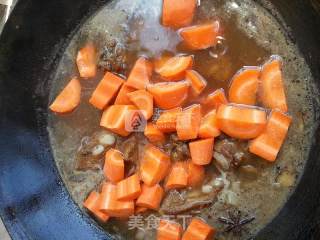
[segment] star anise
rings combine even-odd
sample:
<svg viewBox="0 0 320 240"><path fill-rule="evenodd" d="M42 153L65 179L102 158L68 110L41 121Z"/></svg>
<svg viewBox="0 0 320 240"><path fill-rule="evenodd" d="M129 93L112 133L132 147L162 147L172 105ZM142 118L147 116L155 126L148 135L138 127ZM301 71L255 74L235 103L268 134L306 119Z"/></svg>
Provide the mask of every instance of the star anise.
<svg viewBox="0 0 320 240"><path fill-rule="evenodd" d="M228 225L227 226L224 230L224 232L228 232L226 233L232 232L234 235L241 236L243 231L245 230L245 226L255 220L255 217L253 216L246 216L242 217L242 215L241 211L238 210L234 212L228 211L228 217L219 217L218 220L224 224Z"/></svg>

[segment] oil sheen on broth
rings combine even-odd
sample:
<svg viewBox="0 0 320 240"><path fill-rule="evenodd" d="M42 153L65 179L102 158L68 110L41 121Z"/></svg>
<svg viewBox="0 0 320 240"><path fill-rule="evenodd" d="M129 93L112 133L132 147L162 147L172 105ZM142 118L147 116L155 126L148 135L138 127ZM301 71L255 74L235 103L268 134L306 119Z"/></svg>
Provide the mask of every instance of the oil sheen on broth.
<svg viewBox="0 0 320 240"><path fill-rule="evenodd" d="M137 56L144 55L150 58L158 57L163 52L169 55L179 53L193 54L195 58L195 69L201 73L208 81L210 90L218 88L227 88L233 75L243 66L260 65L273 54L282 55L284 62L284 76L287 96L290 113L293 117L293 122L286 141L275 163L271 164L257 158L251 159L250 163L258 169L258 176L253 180L238 171L223 172L222 177L225 184L224 190L219 194L217 202L212 206L210 220L206 209L196 213L218 229L223 229L223 225L216 219L220 216L226 216L226 211L230 208L238 209L256 217L255 221L248 226L248 234L243 234L241 239L246 239L255 234L262 228L277 214L288 198L299 180L309 151L309 145L314 124L313 105L310 97L315 95L312 85L313 81L309 70L297 48L291 41L282 27L268 11L258 4L248 0L235 1L231 0L202 0L195 18L195 23L213 19L220 19L224 30L224 34L217 48L207 51L191 52L185 49L179 44L180 40L172 30L162 27L159 20L161 12L161 0L142 0L136 1L120 0L113 1L107 5L85 23L75 35L69 45L59 65L52 85L51 100L69 79L71 75L77 75L74 60L78 49L84 41L92 40L99 44L100 50L107 45L116 45L115 54L126 56L120 64L125 64L119 67L122 74L128 74ZM53 114L50 115L48 129L53 151L58 168L66 185L74 200L82 208L82 203L89 191L99 184L103 178L102 170L92 171L78 171L74 170L75 160L75 154L83 136L90 136L95 132L99 131L100 112L93 108L87 101L102 75L101 71L94 80L82 81L83 89L81 104L76 111L63 117L57 117ZM145 239L152 239L152 231L143 234L128 230L126 223L112 220L103 227L118 239ZM233 239L233 234L218 233L216 239Z"/></svg>

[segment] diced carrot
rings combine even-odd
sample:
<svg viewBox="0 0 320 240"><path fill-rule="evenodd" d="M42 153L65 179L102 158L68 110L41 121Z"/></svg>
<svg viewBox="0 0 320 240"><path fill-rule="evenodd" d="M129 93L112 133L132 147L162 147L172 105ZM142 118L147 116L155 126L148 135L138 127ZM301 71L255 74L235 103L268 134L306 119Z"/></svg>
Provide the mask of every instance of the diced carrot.
<svg viewBox="0 0 320 240"><path fill-rule="evenodd" d="M163 55L165 54L162 55L158 58L153 61L154 71L157 72L161 69L166 62L174 56L172 56L167 54Z"/></svg>
<svg viewBox="0 0 320 240"><path fill-rule="evenodd" d="M175 132L176 130L176 123L178 115L182 112L182 108L180 107L169 110L165 111L164 111L160 116L156 122L157 128L161 131L165 133L171 132Z"/></svg>
<svg viewBox="0 0 320 240"><path fill-rule="evenodd" d="M142 186L142 190L141 194L137 200L136 203L137 206L142 207L149 209L158 210L160 206L160 204L164 195L164 191L162 187L158 184L155 185L151 187L145 184Z"/></svg>
<svg viewBox="0 0 320 240"><path fill-rule="evenodd" d="M286 113L288 110L286 98L283 81L281 68L282 62L279 57L273 56L271 60L264 65L262 69L260 80L261 81L260 98L264 106L268 108L274 109L278 109Z"/></svg>
<svg viewBox="0 0 320 240"><path fill-rule="evenodd" d="M191 84L192 91L194 96L199 96L205 88L207 85L207 81L197 72L193 70L187 70L186 73L186 80L190 82Z"/></svg>
<svg viewBox="0 0 320 240"><path fill-rule="evenodd" d="M126 118L127 120L129 115L130 117L130 111L137 110L136 106L130 105L113 105L109 107L103 112L103 113L100 124L100 126L104 127L115 133L116 133L122 136L127 136L131 133L126 128Z"/></svg>
<svg viewBox="0 0 320 240"><path fill-rule="evenodd" d="M124 80L118 76L112 73L108 72L107 72L102 79L93 93L89 101L92 105L101 110L102 110L110 103L112 99L114 99L120 88L124 82Z"/></svg>
<svg viewBox="0 0 320 240"><path fill-rule="evenodd" d="M138 89L145 89L148 84L149 84L151 76L152 76L152 63L147 60L146 58L142 57L140 57L136 62L130 74L126 83L128 87L129 86Z"/></svg>
<svg viewBox="0 0 320 240"><path fill-rule="evenodd" d="M140 178L138 174L135 174L117 183L117 199L120 200L128 201L136 199L140 196L141 190L140 182Z"/></svg>
<svg viewBox="0 0 320 240"><path fill-rule="evenodd" d="M195 104L183 110L183 112L178 115L177 120L176 127L178 138L181 140L188 140L197 138L200 126L201 118L201 107L199 104Z"/></svg>
<svg viewBox="0 0 320 240"><path fill-rule="evenodd" d="M115 100L114 104L117 105L131 105L132 103L127 95L129 93L136 91L136 89L129 86L125 83L124 83L121 88Z"/></svg>
<svg viewBox="0 0 320 240"><path fill-rule="evenodd" d="M77 66L79 71L80 77L85 78L91 78L96 76L97 70L97 54L95 46L91 43L87 43L82 49L80 49L77 55L77 60L76 58Z"/></svg>
<svg viewBox="0 0 320 240"><path fill-rule="evenodd" d="M215 234L215 229L207 224L201 220L197 218L193 218L190 224L184 234L182 238L182 240L212 240Z"/></svg>
<svg viewBox="0 0 320 240"><path fill-rule="evenodd" d="M139 90L132 92L127 94L127 95L132 103L137 106L139 110L141 110L146 120L148 120L152 117L153 113L153 97L150 93L145 90Z"/></svg>
<svg viewBox="0 0 320 240"><path fill-rule="evenodd" d="M148 140L152 143L163 143L165 140L165 136L162 131L159 130L156 124L152 123L148 123L144 131L144 134Z"/></svg>
<svg viewBox="0 0 320 240"><path fill-rule="evenodd" d="M263 109L250 106L242 105L238 105L232 104L234 105L220 105L217 112L217 118L219 129L228 135L235 138L242 139L251 139L256 137L261 134L265 127L267 121L266 117L266 113Z"/></svg>
<svg viewBox="0 0 320 240"><path fill-rule="evenodd" d="M146 213L144 212L148 211L148 208L141 207L137 206L135 209L135 214L138 215L142 213Z"/></svg>
<svg viewBox="0 0 320 240"><path fill-rule="evenodd" d="M256 105L256 99L257 95L259 78L260 74L261 71L259 67L246 67L237 72L231 81L231 85L229 89L229 101L233 103L252 105Z"/></svg>
<svg viewBox="0 0 320 240"><path fill-rule="evenodd" d="M219 136L221 133L218 127L216 111L215 109L208 113L202 118L200 127L199 132L199 137L202 138L213 138Z"/></svg>
<svg viewBox="0 0 320 240"><path fill-rule="evenodd" d="M164 78L168 80L175 81L181 80L185 78L186 70L191 69L193 64L193 57L191 56L176 56L171 58L164 63L161 68L157 69L157 73L161 75Z"/></svg>
<svg viewBox="0 0 320 240"><path fill-rule="evenodd" d="M116 217L125 218L130 216L134 214L134 202L132 201L123 201L117 200L117 187L111 183L107 182L103 182L102 188L100 196L98 201L100 211L101 211L107 214L111 217Z"/></svg>
<svg viewBox="0 0 320 240"><path fill-rule="evenodd" d="M170 172L165 185L165 189L167 190L184 188L187 187L188 183L188 171L186 162L177 162L173 164Z"/></svg>
<svg viewBox="0 0 320 240"><path fill-rule="evenodd" d="M162 83L152 84L148 85L147 90L153 95L155 103L157 106L163 109L170 109L182 106L183 104L186 100L188 96L188 92L190 84L186 81L179 81L181 82L177 82L167 83L168 82Z"/></svg>
<svg viewBox="0 0 320 240"><path fill-rule="evenodd" d="M197 1L198 0L174 0L176 1L168 0L163 0L162 19L162 24L167 27L178 28L182 27L187 26L192 22L196 7Z"/></svg>
<svg viewBox="0 0 320 240"><path fill-rule="evenodd" d="M157 232L157 240L180 240L182 235L182 231L183 231L182 227L180 224L170 221L162 219L161 219L159 223L158 229Z"/></svg>
<svg viewBox="0 0 320 240"><path fill-rule="evenodd" d="M91 212L96 217L100 220L100 221L105 222L109 219L109 216L101 211L100 212L98 203L99 197L99 193L95 191L92 191L89 195L87 199L84 201L83 206Z"/></svg>
<svg viewBox="0 0 320 240"><path fill-rule="evenodd" d="M124 162L124 158L123 154L119 151L115 149L112 148L106 152L105 157L105 161L103 170L104 172L105 177L109 180L114 183L116 183L124 179L124 173L125 169Z"/></svg>
<svg viewBox="0 0 320 240"><path fill-rule="evenodd" d="M279 111L273 110L270 117L269 116L268 122L265 129L262 134L255 139L250 142L249 147L249 151L269 161L275 161L277 156L284 141L286 137L289 127L291 123L292 119L291 117Z"/></svg>
<svg viewBox="0 0 320 240"><path fill-rule="evenodd" d="M188 186L192 187L196 187L201 185L203 182L205 178L205 169L203 166L197 165L192 162L192 160L189 160L188 163Z"/></svg>
<svg viewBox="0 0 320 240"><path fill-rule="evenodd" d="M59 94L49 108L54 112L57 113L67 113L72 111L80 104L81 90L81 86L79 81L77 78L73 78Z"/></svg>
<svg viewBox="0 0 320 240"><path fill-rule="evenodd" d="M207 165L211 163L212 158L213 154L214 138L209 138L207 139L194 141L189 143L189 147L191 155L192 161L194 164L201 165Z"/></svg>
<svg viewBox="0 0 320 240"><path fill-rule="evenodd" d="M166 154L156 147L152 145L147 145L144 150L144 154L140 167L140 175L143 182L149 186L152 186L158 183L164 179L169 169L170 165L170 158Z"/></svg>
<svg viewBox="0 0 320 240"><path fill-rule="evenodd" d="M220 22L218 21L213 21L215 22L198 25L193 26L184 28L180 30L180 34L183 39L185 44L191 49L196 50L206 49L210 47L215 46L217 43L217 38L221 30L220 27Z"/></svg>
<svg viewBox="0 0 320 240"><path fill-rule="evenodd" d="M204 104L209 106L212 107L217 108L222 104L227 104L228 102L228 101L225 94L224 90L221 88L222 89L218 89L212 93L207 96L204 102Z"/></svg>

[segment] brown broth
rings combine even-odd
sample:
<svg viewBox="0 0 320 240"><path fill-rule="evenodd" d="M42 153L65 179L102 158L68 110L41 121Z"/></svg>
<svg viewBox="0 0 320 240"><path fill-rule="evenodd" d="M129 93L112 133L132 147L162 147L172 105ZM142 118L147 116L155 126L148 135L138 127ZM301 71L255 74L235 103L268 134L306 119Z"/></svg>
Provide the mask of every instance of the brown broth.
<svg viewBox="0 0 320 240"><path fill-rule="evenodd" d="M161 12L161 0L142 0L136 1L122 0L113 1L86 22L70 43L59 65L50 96L52 100L57 93L73 75L77 75L74 60L77 51L85 41L94 40L102 46L114 39L124 46L128 69L126 75L139 55L145 55L152 60L158 57L164 52L169 55L180 54L194 54L195 64L194 68L208 80L208 87L203 95L211 92L218 88L223 88L227 91L232 76L243 66L260 65L269 58L271 54L277 54L282 56L284 60L284 75L290 112L294 119L285 144L275 164L270 164L256 157L248 158L247 163L256 167L259 171L259 177L254 180L249 180L239 172L223 172L220 177L224 179L226 186L219 196L219 200L209 209L205 209L194 215L202 217L219 230L223 230L224 226L216 219L220 216L226 216L227 209L239 209L256 217L255 221L248 225L248 234L244 234L241 239L246 239L255 234L269 222L279 211L294 189L303 170L311 139L311 133L314 126L313 106L309 97L312 89L313 80L307 65L294 44L290 41L278 22L264 8L249 0L242 1L224 0L213 1L207 0L202 0L194 21L198 23L219 18L224 29L222 50L227 47L226 53L215 56L210 55L209 51L220 54L221 50L214 49L199 51L189 51L180 43L180 39L177 33L169 29L162 27L159 21ZM102 171L91 171L81 172L74 170L76 152L82 138L100 130L99 123L101 113L88 104L89 97L103 74L102 70L94 80L81 80L83 88L81 105L72 113L62 117L50 114L48 129L56 162L63 179L73 199L82 207L82 202L90 191L98 185L103 178ZM100 225L114 235L116 239L135 239L137 231L129 231L127 223L111 220L105 225ZM277 181L279 174L284 171L294 178L293 186L281 186ZM237 239L231 234L226 234L219 232L216 239ZM235 195L236 203L230 204L227 200L231 190ZM154 239L154 231L146 232L145 239Z"/></svg>

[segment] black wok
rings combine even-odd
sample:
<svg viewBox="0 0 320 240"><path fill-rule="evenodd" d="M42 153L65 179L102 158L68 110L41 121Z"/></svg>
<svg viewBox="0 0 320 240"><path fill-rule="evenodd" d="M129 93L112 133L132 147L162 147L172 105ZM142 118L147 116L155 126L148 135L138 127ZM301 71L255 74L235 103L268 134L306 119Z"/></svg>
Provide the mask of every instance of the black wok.
<svg viewBox="0 0 320 240"><path fill-rule="evenodd" d="M111 239L108 235L91 220L81 213L80 209L75 205L67 191L56 168L50 146L47 130L47 107L52 73L56 70L57 64L63 53L70 39L80 25L93 13L107 2L107 0L24 0L19 1L0 38L0 214L12 238L19 239ZM256 239L276 240L281 239L299 240L320 239L320 182L318 178L320 170L320 128L314 132L312 147L304 173L296 190L277 217L257 235ZM320 2L315 0L273 0L272 2L289 28L291 39L296 42L305 58L319 87L320 77ZM268 9L268 4L264 1L256 0ZM313 110L319 113L319 108Z"/></svg>

